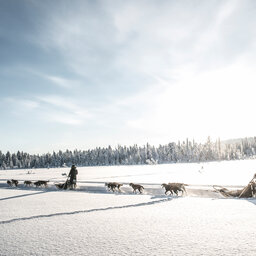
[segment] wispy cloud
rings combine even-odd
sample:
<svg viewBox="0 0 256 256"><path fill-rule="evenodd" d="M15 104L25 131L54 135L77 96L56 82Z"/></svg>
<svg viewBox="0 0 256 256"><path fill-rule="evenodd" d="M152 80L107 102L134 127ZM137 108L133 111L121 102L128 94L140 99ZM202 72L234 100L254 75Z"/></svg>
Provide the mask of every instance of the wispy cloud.
<svg viewBox="0 0 256 256"><path fill-rule="evenodd" d="M52 122L61 123L69 125L81 125L85 123L88 119L92 118L92 113L69 98L53 95L46 96L35 96L31 99L13 98L6 98L5 101L11 104L16 114L23 114L28 111L34 111L34 114L36 114L37 118L42 120L45 122Z"/></svg>
<svg viewBox="0 0 256 256"><path fill-rule="evenodd" d="M128 86L123 86L129 77L134 76L133 83L139 88L150 86L152 81L148 75L153 73L160 77L174 79L177 72L182 74L184 66L197 70L214 68L218 65L229 65L232 60L249 49L233 41L240 32L244 35L243 26L237 26L235 30L230 24L239 22L244 17L246 10L241 8L242 4L238 1L217 2L213 1L196 3L187 1L184 9L184 3L178 2L141 1L117 2L98 2L92 5L85 1L79 1L70 7L67 1L64 10L57 8L52 8L40 28L40 36L36 38L34 42L44 48L60 53L67 66L74 72L99 84L107 86L112 90L118 87L122 87L124 91L128 91ZM70 82L50 76L49 79L60 86L67 86ZM245 39L243 43L248 44ZM242 13L238 13L239 9Z"/></svg>
<svg viewBox="0 0 256 256"><path fill-rule="evenodd" d="M93 114L84 107L80 106L78 102L71 99L67 97L63 97L54 95L49 95L45 96L38 96L37 98L40 103L44 109L46 109L44 116L46 121L58 122L68 124L74 125L78 125L82 124L87 120L91 118L92 118Z"/></svg>
<svg viewBox="0 0 256 256"><path fill-rule="evenodd" d="M64 97L56 95L45 95L43 96L36 96L37 99L42 103L47 104L51 106L57 107L61 109L65 109L67 110L74 111L80 108L69 98L68 97Z"/></svg>
<svg viewBox="0 0 256 256"><path fill-rule="evenodd" d="M42 115L47 123L48 122L60 123L62 124L75 126L80 125L84 123L84 118L81 118L80 116L69 114L62 112L63 113L57 112L52 112L48 113L45 113Z"/></svg>
<svg viewBox="0 0 256 256"><path fill-rule="evenodd" d="M36 67L30 68L32 67L23 67L22 70L30 75L34 75L47 81L51 84L55 85L61 88L68 89L77 89L81 84L81 82L79 80L69 79L65 77L56 75L52 75L45 72L43 73L40 69L40 71L34 68Z"/></svg>
<svg viewBox="0 0 256 256"><path fill-rule="evenodd" d="M79 87L79 82L77 81L72 80L63 78L62 77L46 75L43 77L45 78L56 85L62 88L73 89L75 89L78 85Z"/></svg>
<svg viewBox="0 0 256 256"><path fill-rule="evenodd" d="M24 99L15 98L11 97L8 97L3 99L6 104L16 105L17 109L22 110L33 110L37 109L40 105L38 102L34 100Z"/></svg>

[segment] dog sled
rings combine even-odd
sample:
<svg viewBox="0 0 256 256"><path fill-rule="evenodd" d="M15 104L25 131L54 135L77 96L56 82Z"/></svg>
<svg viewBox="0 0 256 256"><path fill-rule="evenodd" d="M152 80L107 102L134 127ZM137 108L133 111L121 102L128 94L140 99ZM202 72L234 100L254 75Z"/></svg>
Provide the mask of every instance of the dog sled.
<svg viewBox="0 0 256 256"><path fill-rule="evenodd" d="M74 178L72 182L71 183L70 177L68 177L65 183L55 183L55 186L59 189L67 190L68 189L75 189L76 187L76 181Z"/></svg>
<svg viewBox="0 0 256 256"><path fill-rule="evenodd" d="M242 189L234 190L229 190L226 188L214 185L213 187L216 192L218 192L225 197L229 197L242 198L250 198L255 197L256 193L256 173L253 178L248 184L247 186Z"/></svg>

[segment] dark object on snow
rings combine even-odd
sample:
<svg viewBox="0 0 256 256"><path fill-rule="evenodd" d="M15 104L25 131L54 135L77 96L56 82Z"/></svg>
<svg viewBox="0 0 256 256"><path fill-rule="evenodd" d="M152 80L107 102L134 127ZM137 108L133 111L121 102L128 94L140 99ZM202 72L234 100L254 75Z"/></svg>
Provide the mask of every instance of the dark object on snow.
<svg viewBox="0 0 256 256"><path fill-rule="evenodd" d="M228 197L248 198L255 197L256 193L256 180L255 182L256 175L254 175L254 178L250 181L248 185L242 189L238 190L231 190L231 191L227 189L222 187L214 186L213 187L215 190L216 191L222 194L223 196Z"/></svg>
<svg viewBox="0 0 256 256"><path fill-rule="evenodd" d="M13 185L16 187L17 187L19 182L17 181L19 180L10 179L12 180L7 180L7 184L10 186L14 186Z"/></svg>
<svg viewBox="0 0 256 256"><path fill-rule="evenodd" d="M243 190L244 189L236 190L229 190L223 187L215 186L213 186L214 190L218 192L224 196L227 197L239 197L241 193Z"/></svg>
<svg viewBox="0 0 256 256"><path fill-rule="evenodd" d="M34 181L34 185L37 187L41 186L41 185L40 181L36 181L35 183Z"/></svg>
<svg viewBox="0 0 256 256"><path fill-rule="evenodd" d="M116 191L116 187L120 193L121 192L120 187L124 185L116 182L107 182L109 183L105 183L105 186L109 187L108 188L108 190L110 190L114 192Z"/></svg>
<svg viewBox="0 0 256 256"><path fill-rule="evenodd" d="M32 181L26 180L24 182L25 187L26 186L30 186L34 183Z"/></svg>
<svg viewBox="0 0 256 256"><path fill-rule="evenodd" d="M63 189L65 184L66 183L58 183L54 185L59 189Z"/></svg>
<svg viewBox="0 0 256 256"><path fill-rule="evenodd" d="M221 194L226 197L231 197L246 198L250 198L254 196L255 194L254 190L253 189L252 190L250 184L243 189L237 190L229 190L225 188L217 188L217 186L213 186L214 189Z"/></svg>
<svg viewBox="0 0 256 256"><path fill-rule="evenodd" d="M167 195L167 192L170 192L171 195L173 195L173 187L169 184L164 183L161 185L163 189L164 187L165 189L165 195Z"/></svg>
<svg viewBox="0 0 256 256"><path fill-rule="evenodd" d="M14 184L16 188L17 187L19 182L17 181L19 180L11 179L11 182L13 186Z"/></svg>
<svg viewBox="0 0 256 256"><path fill-rule="evenodd" d="M131 186L133 189L133 193L137 193L136 192L137 189L141 195L142 191L144 188L142 185L130 183L129 186Z"/></svg>
<svg viewBox="0 0 256 256"><path fill-rule="evenodd" d="M66 181L63 185L63 186L60 187L65 190L68 189L75 189L76 187L76 182L74 179L71 184L71 182L69 176Z"/></svg>
<svg viewBox="0 0 256 256"><path fill-rule="evenodd" d="M244 188L239 196L239 198L244 197L255 197L256 191L256 174L255 172L254 176L246 187Z"/></svg>
<svg viewBox="0 0 256 256"><path fill-rule="evenodd" d="M165 190L165 194L167 194L168 190L172 196L174 192L178 197L178 192L181 191L182 193L182 197L184 193L187 193L185 187L185 186L189 186L187 184L181 183L167 183L169 184L164 183L163 182L162 187L164 187L166 191Z"/></svg>
<svg viewBox="0 0 256 256"><path fill-rule="evenodd" d="M76 188L76 183L77 179L76 177L78 173L77 169L75 165L72 165L71 169L69 173L68 178L66 182L66 184L69 180L70 186L71 189ZM67 189L67 186L64 186L64 189ZM67 183L66 185L68 185Z"/></svg>
<svg viewBox="0 0 256 256"><path fill-rule="evenodd" d="M39 181L34 182L34 185L37 187L39 187L43 185L46 187L47 187L49 181L37 180Z"/></svg>
<svg viewBox="0 0 256 256"><path fill-rule="evenodd" d="M63 190L70 189L74 189L76 188L76 184L72 183L71 185L70 180L69 178L68 178L65 183L55 183L56 188L61 189L65 189Z"/></svg>

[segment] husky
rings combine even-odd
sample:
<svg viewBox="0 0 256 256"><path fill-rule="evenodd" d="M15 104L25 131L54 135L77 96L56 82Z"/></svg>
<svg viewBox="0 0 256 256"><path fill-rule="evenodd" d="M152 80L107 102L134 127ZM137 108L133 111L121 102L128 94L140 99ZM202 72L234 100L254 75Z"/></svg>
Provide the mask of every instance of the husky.
<svg viewBox="0 0 256 256"><path fill-rule="evenodd" d="M59 183L54 185L59 189L63 189L65 184L66 183Z"/></svg>
<svg viewBox="0 0 256 256"><path fill-rule="evenodd" d="M169 184L164 183L163 182L162 187L164 187L166 191L165 192L166 196L169 191L172 196L174 192L178 197L178 192L181 191L182 193L182 197L184 193L187 193L185 187L185 186L189 186L187 184L181 183L167 183Z"/></svg>
<svg viewBox="0 0 256 256"><path fill-rule="evenodd" d="M39 181L34 182L34 185L37 187L39 187L43 185L46 187L47 187L47 183L50 181L37 180Z"/></svg>
<svg viewBox="0 0 256 256"><path fill-rule="evenodd" d="M14 184L16 188L17 187L19 182L17 181L19 180L11 179L11 182L13 186Z"/></svg>
<svg viewBox="0 0 256 256"><path fill-rule="evenodd" d="M30 186L34 183L32 181L26 180L24 182L25 187L26 186Z"/></svg>
<svg viewBox="0 0 256 256"><path fill-rule="evenodd" d="M116 182L107 182L109 183L105 183L105 187L106 185L109 191L110 190L114 192L116 191L116 187L120 193L121 192L120 187L124 185Z"/></svg>
<svg viewBox="0 0 256 256"><path fill-rule="evenodd" d="M131 186L133 189L133 193L137 193L136 192L137 189L141 195L142 191L144 188L142 185L130 183L129 186Z"/></svg>

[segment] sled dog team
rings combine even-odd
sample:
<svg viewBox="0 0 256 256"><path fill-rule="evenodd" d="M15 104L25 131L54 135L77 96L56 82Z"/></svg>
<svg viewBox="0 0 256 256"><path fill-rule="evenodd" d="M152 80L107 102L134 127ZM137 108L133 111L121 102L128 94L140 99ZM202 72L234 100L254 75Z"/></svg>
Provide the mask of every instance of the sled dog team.
<svg viewBox="0 0 256 256"><path fill-rule="evenodd" d="M124 185L123 184L115 182L107 182L109 183L105 183L105 187L106 185L108 189L110 192L110 190L114 192L115 192L117 188L119 192L121 192L120 187ZM138 184L130 183L129 186L131 186L133 189L133 193L136 193L137 189L140 194L143 192L144 188L143 186Z"/></svg>
<svg viewBox="0 0 256 256"><path fill-rule="evenodd" d="M75 189L76 187L76 182L77 178L76 177L78 173L76 166L73 164L69 173L68 176L67 175L66 173L62 173L62 176L67 176L68 177L66 181L65 183L61 184L55 184L55 186L59 189L67 189L67 188L71 189ZM47 187L49 180L45 181L46 180L39 180L35 182L33 182L29 180L25 180L24 182L24 186L30 186L34 185L37 187L43 187L41 186ZM20 181L12 179L11 180L7 180L7 184L10 186L14 186L17 187ZM30 174L29 171L28 174Z"/></svg>
<svg viewBox="0 0 256 256"><path fill-rule="evenodd" d="M67 176L68 178L65 183L57 183L55 184L56 188L61 189L75 189L76 187L76 182L77 178L76 177L78 173L76 166L73 164L69 173L68 176L64 173L62 173L62 176ZM182 192L182 196L186 191L185 186L189 186L187 184L181 183L163 183L161 188L165 188L165 192L166 196L169 191L171 195L176 194L178 197L178 191ZM47 187L49 181L39 180L35 182L33 182L29 180L25 180L24 182L24 186L30 186L35 185L36 187L40 187L42 186ZM114 192L116 191L121 192L121 191L120 187L124 185L123 184L116 182L107 182L109 183L105 183L105 185L108 189L110 191ZM142 185L138 184L130 183L129 186L133 188L133 193L136 193L137 191L141 194L143 192L144 188ZM13 179L10 180L7 180L7 184L10 186L14 186L17 187L20 181Z"/></svg>
<svg viewBox="0 0 256 256"><path fill-rule="evenodd" d="M41 187L43 185L45 187L47 187L49 181L39 180L35 182L29 181L30 180L25 180L24 182L24 186L32 186L33 184L37 187ZM12 180L7 180L7 184L10 186L14 186L17 187L19 183L19 181L14 179L10 179Z"/></svg>
<svg viewBox="0 0 256 256"><path fill-rule="evenodd" d="M166 193L166 196L169 191L171 196L175 194L178 196L178 192L182 192L182 196L186 191L185 186L187 186L187 184L181 183L163 183L161 188L165 188L165 195ZM24 182L24 186L30 186L34 185L37 187L43 187L41 186L47 187L49 181L39 180L35 182L29 181L30 180L25 180ZM114 192L116 191L121 192L121 191L120 187L124 185L123 184L116 182L107 182L109 183L105 183L105 185L108 189L110 191ZM137 193L137 190L140 194L143 192L144 188L142 185L138 184L130 183L129 186L133 189L133 193ZM10 180L7 180L7 184L10 186L14 186L17 187L20 181L13 179ZM55 184L55 186L59 189L63 189L64 184Z"/></svg>
<svg viewBox="0 0 256 256"><path fill-rule="evenodd" d="M169 184L164 183L161 185L163 189L164 187L166 196L169 191L171 196L172 195L176 194L178 197L178 193L181 192L182 192L182 196L184 193L187 194L185 187L189 185L182 183L167 183ZM105 185L108 189L110 191L114 192L116 191L121 192L120 187L124 185L123 184L115 182L107 182L109 183L105 183ZM132 187L133 191L133 193L136 193L137 190L140 194L143 192L144 188L142 185L138 184L130 183L129 186Z"/></svg>

